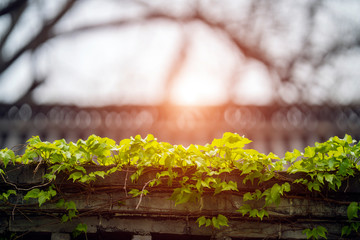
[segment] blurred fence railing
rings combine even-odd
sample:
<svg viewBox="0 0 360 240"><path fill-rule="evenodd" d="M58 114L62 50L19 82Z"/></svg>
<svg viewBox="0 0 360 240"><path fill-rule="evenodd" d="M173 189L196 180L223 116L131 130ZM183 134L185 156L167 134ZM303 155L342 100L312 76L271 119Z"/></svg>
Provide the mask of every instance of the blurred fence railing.
<svg viewBox="0 0 360 240"><path fill-rule="evenodd" d="M228 105L205 107L155 106L122 106L90 107L82 108L71 106L44 106L23 104L18 106L1 104L0 109L0 147L13 147L19 144L23 144L29 138L34 135L39 135L42 140L52 141L56 139L64 138L69 141L75 141L80 138L86 138L91 134L108 137L118 141L140 133L143 137L150 132L157 137L159 141L165 141L174 144L202 144L209 143L215 138L220 138L225 131L236 132L254 141L250 146L263 153L273 152L281 156L286 152L295 148L302 149L308 145L312 145L317 141L324 141L333 136L343 137L345 133L350 134L356 139L360 139L360 105L352 106L308 106L304 105L282 106L248 106Z"/></svg>

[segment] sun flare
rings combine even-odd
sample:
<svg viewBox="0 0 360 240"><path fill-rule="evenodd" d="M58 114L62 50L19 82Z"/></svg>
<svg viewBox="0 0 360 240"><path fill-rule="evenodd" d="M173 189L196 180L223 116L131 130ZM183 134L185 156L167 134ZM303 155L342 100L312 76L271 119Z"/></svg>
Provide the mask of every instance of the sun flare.
<svg viewBox="0 0 360 240"><path fill-rule="evenodd" d="M172 91L172 96L171 98L172 102L178 105L192 105L190 106L199 105L208 105L221 104L224 97L223 94L223 90L216 80L212 79L202 80L194 76L192 77L189 76L188 78L176 82L176 83Z"/></svg>

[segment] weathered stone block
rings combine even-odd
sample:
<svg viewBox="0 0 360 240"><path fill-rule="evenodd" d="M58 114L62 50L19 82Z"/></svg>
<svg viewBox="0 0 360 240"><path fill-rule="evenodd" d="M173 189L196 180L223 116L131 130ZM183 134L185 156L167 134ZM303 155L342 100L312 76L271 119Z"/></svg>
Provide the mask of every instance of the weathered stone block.
<svg viewBox="0 0 360 240"><path fill-rule="evenodd" d="M71 239L71 235L67 233L52 233L51 238L51 240L69 240Z"/></svg>

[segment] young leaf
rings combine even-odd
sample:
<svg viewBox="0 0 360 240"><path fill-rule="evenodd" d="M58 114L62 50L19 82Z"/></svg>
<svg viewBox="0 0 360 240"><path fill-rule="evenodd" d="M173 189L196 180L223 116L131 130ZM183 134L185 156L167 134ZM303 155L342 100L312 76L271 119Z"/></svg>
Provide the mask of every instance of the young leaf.
<svg viewBox="0 0 360 240"><path fill-rule="evenodd" d="M24 200L28 200L30 198L38 198L40 193L40 189L36 188L34 189L33 189L28 192L27 193L24 197Z"/></svg>
<svg viewBox="0 0 360 240"><path fill-rule="evenodd" d="M68 180L71 179L73 179L73 183L74 182L78 179L79 179L84 175L80 172L75 172L71 174L68 178Z"/></svg>
<svg viewBox="0 0 360 240"><path fill-rule="evenodd" d="M86 233L87 231L87 225L82 223L79 223L75 229L77 231Z"/></svg>
<svg viewBox="0 0 360 240"><path fill-rule="evenodd" d="M206 226L205 224L206 227L210 226L212 222L211 219L206 219Z"/></svg>
<svg viewBox="0 0 360 240"><path fill-rule="evenodd" d="M325 239L327 239L326 235L328 231L327 230L325 227L319 226L315 229L317 229L317 232L318 236L323 237Z"/></svg>
<svg viewBox="0 0 360 240"><path fill-rule="evenodd" d="M75 238L81 234L81 233L85 233L86 235L87 231L87 225L82 223L80 223L80 225L79 223L73 232L73 237ZM87 240L87 237L86 238Z"/></svg>
<svg viewBox="0 0 360 240"><path fill-rule="evenodd" d="M67 210L75 210L76 212L77 207L76 209L76 205L75 202L71 201L67 202L65 202L66 211Z"/></svg>
<svg viewBox="0 0 360 240"><path fill-rule="evenodd" d="M247 201L252 200L254 199L253 195L249 192L248 192L244 194L243 197L243 201Z"/></svg>
<svg viewBox="0 0 360 240"><path fill-rule="evenodd" d="M331 184L333 184L334 175L329 173L325 173L324 176L326 181L330 183Z"/></svg>
<svg viewBox="0 0 360 240"><path fill-rule="evenodd" d="M217 218L218 220L219 225L222 226L229 226L228 223L228 218L225 216L221 214L219 214Z"/></svg>
<svg viewBox="0 0 360 240"><path fill-rule="evenodd" d="M220 227L218 219L216 217L212 217L212 223L215 228L220 229Z"/></svg>
<svg viewBox="0 0 360 240"><path fill-rule="evenodd" d="M309 146L304 149L305 150L304 157L306 157L311 158L315 156L315 149L312 147Z"/></svg>
<svg viewBox="0 0 360 240"><path fill-rule="evenodd" d="M199 225L200 228L203 224L204 226L206 222L206 220L205 216L203 216L199 217L196 221Z"/></svg>
<svg viewBox="0 0 360 240"><path fill-rule="evenodd" d="M250 205L249 204L245 204L241 206L240 207L240 208L235 211L239 212L244 216L246 214L252 209Z"/></svg>
<svg viewBox="0 0 360 240"><path fill-rule="evenodd" d="M141 195L141 191L137 189L132 189L127 193L132 195L132 197L136 197L140 195Z"/></svg>
<svg viewBox="0 0 360 240"><path fill-rule="evenodd" d="M48 196L43 192L42 191L39 195L38 200L39 206L40 206L48 200Z"/></svg>
<svg viewBox="0 0 360 240"><path fill-rule="evenodd" d="M105 177L105 172L103 171L95 171L94 174L103 178Z"/></svg>
<svg viewBox="0 0 360 240"><path fill-rule="evenodd" d="M12 160L13 164L14 163L15 157L15 155L13 151L9 149L5 148L5 149L0 150L0 161L2 161L4 165L4 168L6 168L10 160Z"/></svg>
<svg viewBox="0 0 360 240"><path fill-rule="evenodd" d="M257 215L262 221L263 219L264 216L270 217L269 216L268 212L264 209L260 209L262 210L258 211Z"/></svg>
<svg viewBox="0 0 360 240"><path fill-rule="evenodd" d="M68 215L64 214L61 219L61 222L65 223L65 221L66 223L69 219Z"/></svg>
<svg viewBox="0 0 360 240"><path fill-rule="evenodd" d="M73 167L75 168L75 169L80 171L84 173L85 175L86 173L86 171L84 167L77 165Z"/></svg>
<svg viewBox="0 0 360 240"><path fill-rule="evenodd" d="M15 190L8 190L8 191L1 194L0 197L0 201L7 201L10 195L15 195L17 194Z"/></svg>

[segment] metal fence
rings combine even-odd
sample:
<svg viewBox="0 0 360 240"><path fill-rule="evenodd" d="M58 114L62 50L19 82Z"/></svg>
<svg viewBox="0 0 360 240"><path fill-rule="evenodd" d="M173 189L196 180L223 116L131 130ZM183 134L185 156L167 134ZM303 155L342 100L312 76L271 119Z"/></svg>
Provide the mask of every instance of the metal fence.
<svg viewBox="0 0 360 240"><path fill-rule="evenodd" d="M72 106L44 106L23 104L16 106L2 104L0 108L0 147L12 147L25 143L28 138L35 135L39 135L41 139L51 141L64 138L68 141L75 141L80 138L86 139L91 133L104 137L108 137L118 141L140 133L144 137L149 133L155 135L159 141L165 141L174 144L182 144L186 146L190 144L204 144L209 143L215 138L220 138L225 131L236 132L254 141L248 146L264 153L273 152L281 156L287 151L297 148L301 150L308 145L312 145L317 141L324 141L333 136L343 137L345 133L352 135L356 139L360 139L360 106L311 106L303 105L281 106L249 106L227 105L208 107L155 106L114 106L81 108Z"/></svg>

